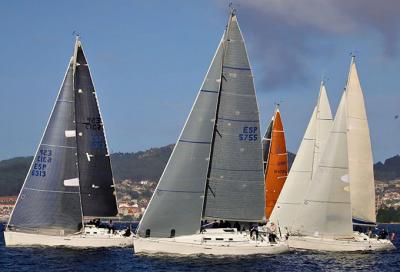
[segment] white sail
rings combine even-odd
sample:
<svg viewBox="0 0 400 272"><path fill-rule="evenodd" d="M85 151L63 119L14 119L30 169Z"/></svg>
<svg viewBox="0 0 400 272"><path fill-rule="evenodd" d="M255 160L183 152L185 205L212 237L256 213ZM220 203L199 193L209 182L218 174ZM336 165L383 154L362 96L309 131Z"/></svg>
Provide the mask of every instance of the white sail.
<svg viewBox="0 0 400 272"><path fill-rule="evenodd" d="M323 151L325 147L325 144L332 126L333 120L330 106L326 91L325 85L322 80L320 87L319 99L318 100L316 117L315 138L313 170L313 178L320 159L320 156Z"/></svg>
<svg viewBox="0 0 400 272"><path fill-rule="evenodd" d="M350 68L346 90L347 102L348 144L349 173L351 188L351 198L353 218L365 222L376 223L374 175L373 170L373 163L370 136L363 94L358 76L355 62L353 56Z"/></svg>
<svg viewBox="0 0 400 272"><path fill-rule="evenodd" d="M350 198L350 189L348 172L347 143L346 100L346 95L343 94L332 128L328 138L326 147L323 152L314 177L311 182L303 203L297 215L294 228L302 235L308 235L322 237L352 237L352 220Z"/></svg>
<svg viewBox="0 0 400 272"><path fill-rule="evenodd" d="M322 81L318 101L310 120L287 179L272 213L270 220L279 224L283 232L286 230L291 231L297 212L303 201L313 175L315 174L319 159L319 153L323 150L332 125L332 116L328 98L326 93L326 89Z"/></svg>

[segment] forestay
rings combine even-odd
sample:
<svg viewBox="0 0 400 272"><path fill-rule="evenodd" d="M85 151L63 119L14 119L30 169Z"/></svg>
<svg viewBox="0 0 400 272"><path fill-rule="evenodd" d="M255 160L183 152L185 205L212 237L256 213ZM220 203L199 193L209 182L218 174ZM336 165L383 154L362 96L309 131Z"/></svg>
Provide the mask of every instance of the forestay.
<svg viewBox="0 0 400 272"><path fill-rule="evenodd" d="M370 136L363 94L358 76L355 62L353 56L350 68L346 90L347 101L348 139L349 173L351 189L351 198L353 218L364 223L376 223L375 192L373 166L373 162Z"/></svg>
<svg viewBox="0 0 400 272"><path fill-rule="evenodd" d="M74 119L75 107L73 87L73 59L71 59L59 93L44 133L29 170L10 219L8 227L13 231L32 232L53 235L65 235L77 232L82 226L82 216L78 186L68 186L68 181L77 180L78 176L76 149L75 124Z"/></svg>
<svg viewBox="0 0 400 272"><path fill-rule="evenodd" d="M196 99L182 131L156 189L139 225L138 230L138 234L144 238L147 229L150 231L150 235L156 237L169 237L173 229L176 235L185 235L197 233L200 228L200 222L202 214L205 188L210 155L212 138L221 79L222 54L223 50L221 41Z"/></svg>
<svg viewBox="0 0 400 272"><path fill-rule="evenodd" d="M112 217L118 215L114 185L109 155L106 142L103 122L100 113L95 90L91 77L88 65L82 47L81 43L78 39L77 48L76 67L74 81L74 90L76 98L76 123L78 151L79 172L80 190L82 203L83 215L91 217Z"/></svg>
<svg viewBox="0 0 400 272"><path fill-rule="evenodd" d="M342 238L352 237L352 221L350 198L350 188L348 171L347 144L346 100L346 95L343 94L330 134L327 141L327 145L323 152L314 177L311 182L304 201L295 220L295 228L302 235Z"/></svg>

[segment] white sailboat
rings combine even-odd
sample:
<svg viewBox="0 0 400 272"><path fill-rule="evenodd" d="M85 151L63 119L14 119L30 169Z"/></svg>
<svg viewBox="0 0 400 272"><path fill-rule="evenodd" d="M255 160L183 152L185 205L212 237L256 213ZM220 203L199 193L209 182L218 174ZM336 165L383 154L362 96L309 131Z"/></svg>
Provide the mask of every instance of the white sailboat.
<svg viewBox="0 0 400 272"><path fill-rule="evenodd" d="M328 99L324 82L321 81L319 94L317 104L314 109L302 141L286 181L271 215L270 220L278 225L283 235L293 231L294 220L300 207L304 200L305 195L310 184L312 178L315 174L322 150L323 150L332 125L332 115Z"/></svg>
<svg viewBox="0 0 400 272"><path fill-rule="evenodd" d="M357 73L355 61L353 56L346 88L337 111L333 125L328 138L326 146L321 154L315 174L311 181L293 227L298 233L289 237L289 244L291 248L327 251L350 251L389 250L395 248L389 240L372 238L363 233L353 231L353 217L375 225L375 197L371 146L367 118L362 91Z"/></svg>
<svg viewBox="0 0 400 272"><path fill-rule="evenodd" d="M256 239L251 238L248 230L249 224L264 221L264 181L261 140L259 128L259 116L252 74L243 39L234 9L229 16L228 25L210 66L201 88L172 154L138 228L134 243L135 253L197 254L230 255L269 254L288 251L287 243L271 243L261 235ZM240 232L235 228L226 227L216 228L201 228L201 220L223 220L240 225Z"/></svg>
<svg viewBox="0 0 400 272"><path fill-rule="evenodd" d="M109 247L114 246L123 247L132 245L131 238L123 236L122 232L111 233L105 228L100 228L93 225L85 225L84 220L88 218L109 218L114 217L118 214L109 155L105 136L104 127L99 108L96 94L81 42L77 36L74 49L74 54L70 60L62 85L45 130L4 233L6 246L55 246L78 247Z"/></svg>

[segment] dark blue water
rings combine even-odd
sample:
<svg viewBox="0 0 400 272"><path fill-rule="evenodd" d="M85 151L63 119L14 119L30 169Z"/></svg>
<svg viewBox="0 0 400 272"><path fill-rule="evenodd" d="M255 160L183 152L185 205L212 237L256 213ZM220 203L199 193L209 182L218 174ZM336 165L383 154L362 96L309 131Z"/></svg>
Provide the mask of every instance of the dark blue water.
<svg viewBox="0 0 400 272"><path fill-rule="evenodd" d="M293 252L271 256L235 257L224 257L220 258L203 256L187 257L143 256L134 256L132 249L115 249L77 250L58 248L5 248L3 235L1 230L0 235L0 272L7 271L84 271L88 272L99 271L303 271L400 271L400 251L369 253L331 253ZM389 225L389 230L394 230L400 233L400 225ZM396 247L400 248L400 239L395 240Z"/></svg>

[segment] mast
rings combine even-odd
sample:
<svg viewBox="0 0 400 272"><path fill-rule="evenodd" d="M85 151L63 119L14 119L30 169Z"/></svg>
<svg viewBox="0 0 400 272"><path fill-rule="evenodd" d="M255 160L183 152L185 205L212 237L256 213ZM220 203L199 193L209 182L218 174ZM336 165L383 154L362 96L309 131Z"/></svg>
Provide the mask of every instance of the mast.
<svg viewBox="0 0 400 272"><path fill-rule="evenodd" d="M235 12L235 9L231 8L228 23L225 30L222 41L222 55L221 66L220 81L218 93L217 103L215 115L215 119L212 137L211 144L210 154L206 181L204 193L204 198L202 212L202 218L206 217L205 216L206 207L208 191L210 190L213 195L214 193L211 189L209 185L210 173L211 173L212 161L214 151L215 137L217 132L220 135L218 131L218 115L220 106L221 94L222 80L226 80L223 75L223 69L222 69L224 61L225 51L226 40L226 36L228 32L231 21L231 19Z"/></svg>

